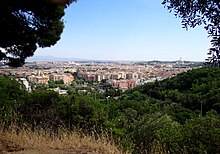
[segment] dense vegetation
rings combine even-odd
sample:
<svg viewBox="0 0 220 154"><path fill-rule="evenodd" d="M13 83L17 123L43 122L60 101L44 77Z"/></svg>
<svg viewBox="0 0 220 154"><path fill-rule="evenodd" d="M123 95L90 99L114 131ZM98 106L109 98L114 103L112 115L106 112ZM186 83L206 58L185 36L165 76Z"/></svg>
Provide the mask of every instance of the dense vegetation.
<svg viewBox="0 0 220 154"><path fill-rule="evenodd" d="M56 135L56 131L60 128L64 128L68 130L80 129L86 133L93 133L94 131L98 134L105 131L112 135L117 143L127 149L132 149L134 153L153 153L159 151L163 153L220 153L220 68L201 68L179 74L175 77L158 82L148 83L135 89L122 93L118 99L111 97L105 99L104 94L94 95L93 93L85 94L79 94L73 91L66 96L58 95L56 92L43 90L36 90L30 93L26 92L18 82L8 77L0 76L0 118L2 126L7 127L14 123L24 128L29 127L34 129L38 128L41 129L50 130L52 135Z"/></svg>

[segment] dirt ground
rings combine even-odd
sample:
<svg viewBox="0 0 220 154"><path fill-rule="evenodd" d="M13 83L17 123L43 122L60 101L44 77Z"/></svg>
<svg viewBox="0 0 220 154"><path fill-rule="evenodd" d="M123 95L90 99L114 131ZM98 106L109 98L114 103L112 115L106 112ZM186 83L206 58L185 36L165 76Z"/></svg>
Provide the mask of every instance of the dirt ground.
<svg viewBox="0 0 220 154"><path fill-rule="evenodd" d="M77 149L25 149L11 142L5 141L0 140L0 154L101 154L101 152L93 151L95 150L85 148Z"/></svg>

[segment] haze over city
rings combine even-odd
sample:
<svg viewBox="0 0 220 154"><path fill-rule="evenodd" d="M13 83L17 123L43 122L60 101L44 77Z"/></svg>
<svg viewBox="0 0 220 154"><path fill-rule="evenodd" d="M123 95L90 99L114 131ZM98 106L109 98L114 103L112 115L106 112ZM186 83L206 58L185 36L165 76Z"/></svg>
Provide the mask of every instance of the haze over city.
<svg viewBox="0 0 220 154"><path fill-rule="evenodd" d="M92 60L130 60L134 61L163 60L178 60L181 56L184 60L199 61L204 61L208 48L210 48L210 40L207 36L206 32L202 26L187 30L182 28L181 20L175 17L173 13L169 13L161 4L161 0L92 0L78 0L78 2L73 4L66 9L66 14L64 18L65 26L61 39L56 45L50 48L39 49L35 52L35 56L47 56L66 57L87 59Z"/></svg>

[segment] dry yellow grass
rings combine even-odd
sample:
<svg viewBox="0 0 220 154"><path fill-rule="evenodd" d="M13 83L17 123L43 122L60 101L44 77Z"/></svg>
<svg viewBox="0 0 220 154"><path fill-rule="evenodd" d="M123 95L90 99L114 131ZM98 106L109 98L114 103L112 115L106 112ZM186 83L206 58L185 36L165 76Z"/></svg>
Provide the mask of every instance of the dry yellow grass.
<svg viewBox="0 0 220 154"><path fill-rule="evenodd" d="M88 136L80 134L82 133L74 132L68 133L64 131L60 131L56 137L51 137L49 133L42 132L38 131L22 130L17 134L14 128L10 131L6 131L0 130L0 154L6 152L10 152L18 154L25 154L29 153L34 154L50 154L54 153L65 154L73 153L82 154L115 154L130 153L128 152L122 152L122 150L118 149L112 140L106 135L100 135L96 140L94 136Z"/></svg>

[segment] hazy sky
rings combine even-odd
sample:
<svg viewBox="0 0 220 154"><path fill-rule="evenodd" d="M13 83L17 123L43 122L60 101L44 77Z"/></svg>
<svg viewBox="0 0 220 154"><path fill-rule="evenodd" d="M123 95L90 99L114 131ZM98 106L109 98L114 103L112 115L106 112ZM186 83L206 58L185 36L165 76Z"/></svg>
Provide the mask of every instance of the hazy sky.
<svg viewBox="0 0 220 154"><path fill-rule="evenodd" d="M206 53L210 45L210 40L207 36L206 32L203 28L203 26L188 30L182 29L181 20L177 18L171 13L168 12L161 3L162 0L78 0L78 2L73 4L66 10L66 14L64 18L65 26L61 39L56 45L50 48L38 49L34 54L40 56L49 55L59 57L64 57L79 58L95 60L173 60L177 60L181 57L185 60L190 60L203 61L206 57Z"/></svg>

